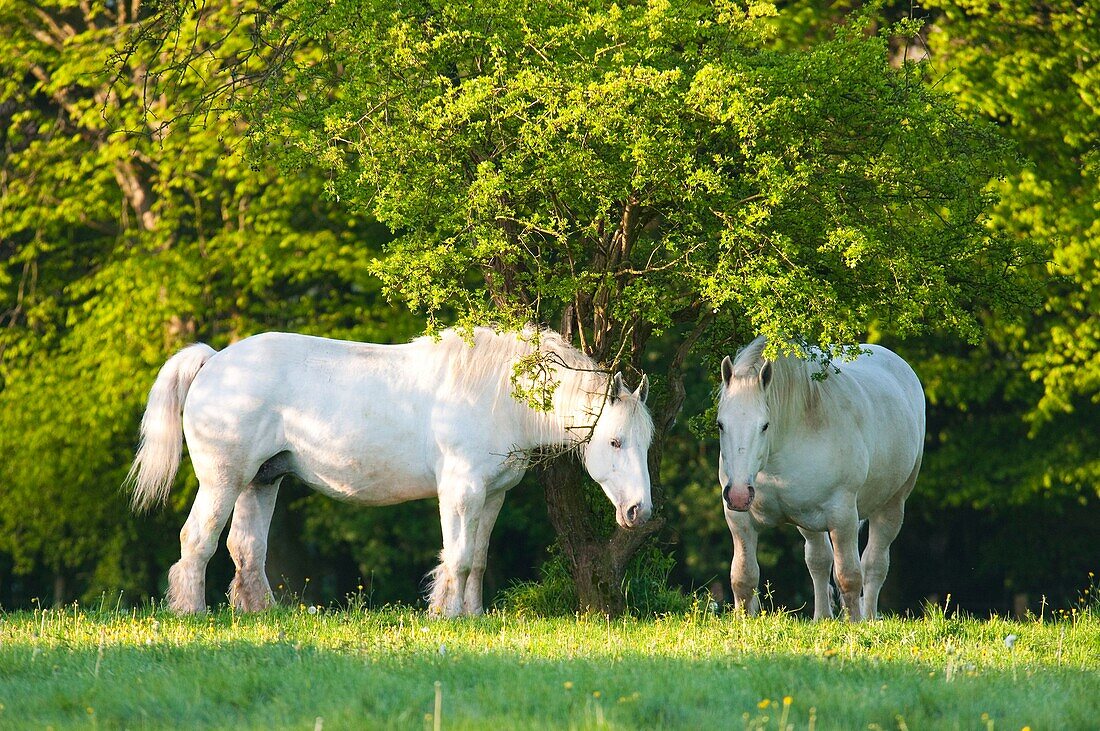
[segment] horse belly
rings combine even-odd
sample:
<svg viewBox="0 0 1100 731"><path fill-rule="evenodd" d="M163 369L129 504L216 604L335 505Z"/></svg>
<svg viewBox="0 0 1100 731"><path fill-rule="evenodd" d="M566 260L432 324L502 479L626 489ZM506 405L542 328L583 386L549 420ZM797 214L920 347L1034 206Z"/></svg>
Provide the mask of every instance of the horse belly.
<svg viewBox="0 0 1100 731"><path fill-rule="evenodd" d="M864 405L865 415L860 426L868 456L867 479L857 494L857 508L861 519L874 513L891 500L907 485L922 457L926 430L925 399L922 386L911 368L897 355L884 349L876 349L876 356L859 363L869 372L866 386L868 397Z"/></svg>
<svg viewBox="0 0 1100 731"><path fill-rule="evenodd" d="M860 520L865 519L876 512L897 495L899 491L904 487L915 465L915 458L909 460L906 454L901 460L874 470L868 480L861 488L857 494L857 510Z"/></svg>
<svg viewBox="0 0 1100 731"><path fill-rule="evenodd" d="M350 474L331 473L323 475L315 474L301 477L306 484L316 491L338 500L371 506L391 505L416 500L437 497L437 488L434 480L424 480L419 477L397 472L380 470Z"/></svg>
<svg viewBox="0 0 1100 731"><path fill-rule="evenodd" d="M427 459L416 448L417 440L398 431L387 438L348 433L325 440L288 440L297 476L314 489L333 498L368 505L385 505L433 497L437 494L436 482Z"/></svg>
<svg viewBox="0 0 1100 731"><path fill-rule="evenodd" d="M875 432L876 441L868 440L870 456L866 481L857 492L857 510L861 519L869 517L898 495L907 485L921 459L924 435L919 424L905 423L899 419L883 421ZM900 407L896 413L904 413Z"/></svg>

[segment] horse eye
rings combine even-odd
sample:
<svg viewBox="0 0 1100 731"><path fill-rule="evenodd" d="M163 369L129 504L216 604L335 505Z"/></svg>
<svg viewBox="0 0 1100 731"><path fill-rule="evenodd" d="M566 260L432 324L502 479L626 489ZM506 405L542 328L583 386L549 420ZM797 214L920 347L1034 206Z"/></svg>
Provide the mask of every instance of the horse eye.
<svg viewBox="0 0 1100 731"><path fill-rule="evenodd" d="M717 427L720 432L724 431L724 426L723 424L720 420L718 423L717 421Z"/></svg>
<svg viewBox="0 0 1100 731"><path fill-rule="evenodd" d="M764 432L766 432L767 431L770 424L770 422L764 424L761 431Z"/></svg>
<svg viewBox="0 0 1100 731"><path fill-rule="evenodd" d="M616 449L621 448L622 444L620 439L615 438L610 441L611 446Z"/></svg>

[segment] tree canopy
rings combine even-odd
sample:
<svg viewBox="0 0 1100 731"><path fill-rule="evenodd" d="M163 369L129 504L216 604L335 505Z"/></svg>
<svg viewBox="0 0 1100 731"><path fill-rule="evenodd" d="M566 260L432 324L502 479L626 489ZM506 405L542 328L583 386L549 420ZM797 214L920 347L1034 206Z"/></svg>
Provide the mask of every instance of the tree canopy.
<svg viewBox="0 0 1100 731"><path fill-rule="evenodd" d="M263 329L284 328L368 338L415 329L410 318L367 316L380 299L366 271L379 232L316 195L320 182L308 172L288 177L249 163L240 155L240 126L231 119L211 117L206 126L175 130L162 124L204 93L205 85L179 83L174 98L148 96L148 64L120 68L112 61L130 47L134 4L80 4L63 1L51 3L0 2L0 133L4 150L0 166L0 418L0 550L11 556L17 569L46 568L60 577L79 573L94 589L143 586L158 557L129 550L165 525L127 519L127 499L118 488L132 454L134 425L154 374L169 353L198 338L220 345ZM177 511L193 493L186 489L175 496Z"/></svg>
<svg viewBox="0 0 1100 731"><path fill-rule="evenodd" d="M860 20L804 53L768 50L766 18L774 7L731 3L624 4L495 2L466 6L349 1L288 3L259 30L271 45L300 46L324 38L321 62L283 54L279 71L265 77L264 90L240 105L254 150L297 164L304 155L327 169L329 193L389 227L396 235L374 267L389 295L433 319L446 307L468 321L557 321L566 313L580 342L598 358L614 357L625 341L637 350L649 331L716 315L774 339L852 342L872 322L901 336L933 328L978 338L978 303L1001 308L1026 298L1010 276L1027 252L1023 245L991 233L984 218L992 199L985 182L1005 173L1010 150L992 128L961 116L951 97L925 83L923 66L891 67L886 51L888 34L866 37Z"/></svg>

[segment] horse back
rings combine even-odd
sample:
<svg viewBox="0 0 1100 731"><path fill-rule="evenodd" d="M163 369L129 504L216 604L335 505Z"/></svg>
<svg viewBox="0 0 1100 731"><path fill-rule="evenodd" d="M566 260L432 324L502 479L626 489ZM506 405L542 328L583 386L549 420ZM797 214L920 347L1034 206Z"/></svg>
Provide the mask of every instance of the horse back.
<svg viewBox="0 0 1100 731"><path fill-rule="evenodd" d="M867 454L867 480L860 491L862 503L873 504L893 496L901 489L910 489L922 459L926 427L925 395L918 377L905 360L888 349L877 345L864 345L866 353L841 370L850 377L852 386L849 390L856 416L857 435Z"/></svg>
<svg viewBox="0 0 1100 731"><path fill-rule="evenodd" d="M492 478L513 468L502 465L513 444L514 426L490 407L493 394L454 377L445 351L428 338L401 345L376 345L281 333L267 333L242 340L211 357L192 386L184 412L184 429L193 458L215 461L214 470L241 463L248 480L274 455L284 453L285 468L313 487L332 496L371 504L386 504L435 495L437 476L446 459L466 461L470 469L488 473Z"/></svg>
<svg viewBox="0 0 1100 731"><path fill-rule="evenodd" d="M205 464L213 471L239 470L243 482L249 480L274 454L287 453L289 470L314 487L338 497L388 502L405 498L405 492L427 493L433 458L429 452L431 416L422 363L412 368L407 346L380 346L283 333L267 333L242 340L211 357L195 379L184 407L184 430L197 471Z"/></svg>

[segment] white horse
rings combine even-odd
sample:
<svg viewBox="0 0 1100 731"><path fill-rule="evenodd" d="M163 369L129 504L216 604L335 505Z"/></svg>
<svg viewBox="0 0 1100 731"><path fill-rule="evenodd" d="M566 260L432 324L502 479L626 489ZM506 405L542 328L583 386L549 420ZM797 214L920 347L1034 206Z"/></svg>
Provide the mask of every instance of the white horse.
<svg viewBox="0 0 1100 731"><path fill-rule="evenodd" d="M814 584L814 619L831 618L830 569L834 568L843 608L852 621L877 617L878 597L889 567L889 549L902 524L905 500L913 489L921 465L925 433L925 395L917 376L904 360L883 346L861 345L862 354L819 381L812 378L821 365L789 356L770 361L762 357L766 342L762 335L743 349L734 361L725 358L720 369L723 382L717 411L720 445L719 475L726 518L735 545L730 577L736 606L752 614L759 610L757 546L758 530L784 521L796 524L805 539L805 559ZM860 521L869 520L869 538L861 560L857 546Z"/></svg>
<svg viewBox="0 0 1100 731"><path fill-rule="evenodd" d="M368 505L382 505L438 496L444 545L430 595L431 612L448 616L482 613L482 582L489 539L506 491L518 483L528 464L520 455L545 446L578 449L587 470L616 508L616 520L627 529L647 521L652 509L647 454L654 428L645 403L648 379L632 392L556 334L548 331L506 335L478 327L469 342L453 331L399 345L366 344L283 333L268 333L244 339L218 353L205 344L190 345L165 362L152 388L141 428L141 442L130 474L135 508L145 508L166 499L178 467L184 434L200 488L181 534L181 558L170 570L167 600L172 610L186 614L205 610L205 571L231 510L234 515L227 543L237 568L229 593L232 606L245 611L262 610L274 601L265 572L268 531L281 479L290 473L325 495ZM536 410L512 397L513 364L539 349L558 384L549 411Z"/></svg>

